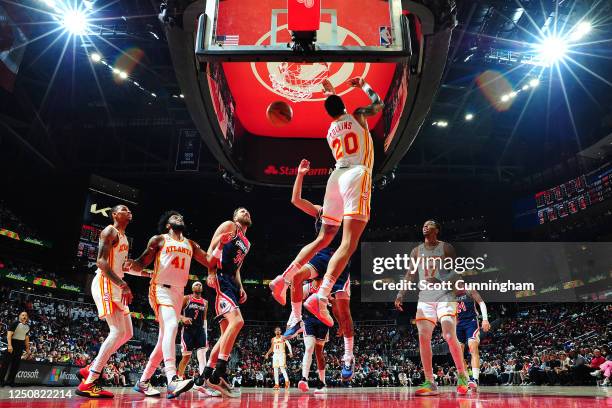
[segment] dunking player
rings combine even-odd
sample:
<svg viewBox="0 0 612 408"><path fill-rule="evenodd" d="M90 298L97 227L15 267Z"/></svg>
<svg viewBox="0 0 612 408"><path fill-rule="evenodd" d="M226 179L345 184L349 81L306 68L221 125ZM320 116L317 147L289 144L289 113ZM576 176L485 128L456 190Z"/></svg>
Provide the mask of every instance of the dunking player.
<svg viewBox="0 0 612 408"><path fill-rule="evenodd" d="M216 291L215 311L220 321L221 335L214 346L204 371L204 377L209 387L229 397L237 397L226 378L227 363L235 341L244 323L238 304L245 303L247 295L243 287L240 273L243 262L250 248L250 243L246 237L247 230L252 224L250 213L246 208L240 207L235 210L231 221L226 221L217 228L210 244L209 251L217 247L214 251L218 260L218 269L210 268L208 272L207 284ZM230 234L232 239L225 243L220 241L225 234Z"/></svg>
<svg viewBox="0 0 612 408"><path fill-rule="evenodd" d="M193 387L193 379L182 380L177 376L175 363L176 357L175 342L183 298L184 289L188 281L189 271L192 258L207 267L216 265L212 253L203 251L198 244L184 236L185 224L183 216L176 211L168 211L162 216L158 225L160 234L152 237L149 241L146 249L139 258L131 262L131 269L139 271L148 265L155 259L155 265L149 291L149 301L159 323L159 330L158 341L151 355L139 382L134 386L134 390L149 396L159 395L158 391L153 389L149 381L162 360L164 361L164 370L168 381L167 392L167 398L174 398ZM223 242L230 238L228 234L218 241Z"/></svg>
<svg viewBox="0 0 612 408"><path fill-rule="evenodd" d="M308 379L312 362L312 354L315 353L319 378L316 386L315 393L326 393L325 367L326 367L324 352L324 347L329 338L329 328L313 315L306 310L304 318L304 341L305 349L302 364L302 377L298 384L298 388L303 392L309 391ZM321 282L320 278L303 284L303 299L306 299L310 294L315 293L319 288Z"/></svg>
<svg viewBox="0 0 612 408"><path fill-rule="evenodd" d="M190 360L193 351L195 350L198 363L198 372L201 377L206 364L206 354L208 349L207 328L207 319L208 303L202 296L203 286L201 282L197 281L192 284L192 295L184 296L180 321L182 323L181 336L181 348L182 358L179 364L177 374L180 378L184 378L185 369ZM201 382L196 379L194 389L208 395L215 395L216 392L211 393L202 386Z"/></svg>
<svg viewBox="0 0 612 408"><path fill-rule="evenodd" d="M462 348L462 355L464 355L466 343L468 346L471 357L472 376L467 384L471 389L476 390L479 382L480 364L479 352L480 330L478 320L478 315L475 304L477 303L480 307L482 318L482 325L483 331L488 332L490 328L487 309L486 305L479 293L475 289L469 292L463 291L456 294L458 312L457 321L457 336Z"/></svg>
<svg viewBox="0 0 612 408"><path fill-rule="evenodd" d="M283 336L288 339L292 338L302 331L302 308L303 294L301 289L304 281L308 279L321 278L327 269L328 264L336 249L340 244L340 236L336 235L330 245L316 253L314 257L294 275L291 284L291 305L292 311L287 325L287 329ZM339 325L339 331L344 339L344 350L342 374L343 380L347 381L352 378L354 358L353 353L353 323L350 308L350 280L348 265L333 286L331 303L333 314ZM301 197L303 177L310 171L310 163L304 159L300 163L293 189L291 202L298 208L315 218L315 230L319 233L323 225L322 220L322 206L314 204Z"/></svg>
<svg viewBox="0 0 612 408"><path fill-rule="evenodd" d="M98 312L99 318L105 320L109 327L109 334L103 342L97 355L91 365L80 370L79 374L83 379L76 390L76 394L92 398L112 398L114 394L105 390L99 385L98 380L111 355L130 339L133 335L132 323L128 305L133 297L131 290L123 279L125 271L124 267L129 251L129 243L125 233L128 224L132 219L132 214L126 205L118 205L111 208L112 224L103 229L100 235L97 262L98 269L91 285L92 293ZM138 275L142 273L132 273Z"/></svg>
<svg viewBox="0 0 612 408"><path fill-rule="evenodd" d="M433 378L431 338L433 331L439 319L442 329L442 334L448 345L458 373L457 380L457 393L463 395L468 392L468 380L460 345L457 339L456 326L457 303L454 294L451 290L432 290L419 291L419 301L417 305L416 322L419 335L419 349L425 377L423 384L416 390L415 395L420 396L437 395L438 391ZM442 270L441 266L446 258L455 258L455 251L452 245L438 240L440 226L437 221L429 220L424 223L422 231L424 238L424 243L416 247L410 253L417 266L417 274L412 270L407 270L405 280L413 280L417 275L420 282L436 283L453 279L453 274ZM396 309L403 310L401 306L405 291L399 291L395 303Z"/></svg>
<svg viewBox="0 0 612 408"><path fill-rule="evenodd" d="M265 353L264 359L267 359L272 352L273 354L273 360L274 380L275 382L274 389L279 389L279 368L282 373L285 381L285 388L290 389L290 383L286 369L286 358L285 347L288 347L290 359L293 357L291 347L288 341L283 338L280 327L276 327L275 330L275 336L271 340L271 344L269 350Z"/></svg>
<svg viewBox="0 0 612 408"><path fill-rule="evenodd" d="M369 219L370 207L371 174L374 159L373 142L368 130L367 117L375 115L382 110L384 105L381 99L362 78L354 78L348 81L351 86L361 88L368 96L372 103L365 107L357 108L352 115L347 113L342 99L334 93L333 85L327 80L322 83L325 91L328 96L325 102L325 110L333 118L327 136L327 140L336 161L336 166L327 183L322 215L323 227L315 241L305 246L284 273L276 277L270 284L273 296L283 306L286 302L286 290L293 277L316 253L330 244L337 231L336 227L344 222L342 240L340 245L330 259L325 276L317 293L310 296L303 306L331 328L333 320L327 308L329 295L340 274L344 271L351 256L354 252Z"/></svg>

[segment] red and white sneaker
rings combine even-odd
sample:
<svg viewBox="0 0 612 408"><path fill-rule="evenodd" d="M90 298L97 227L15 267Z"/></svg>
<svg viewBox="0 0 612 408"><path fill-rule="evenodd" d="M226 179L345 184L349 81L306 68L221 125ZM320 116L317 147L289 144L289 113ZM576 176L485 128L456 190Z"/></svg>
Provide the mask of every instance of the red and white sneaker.
<svg viewBox="0 0 612 408"><path fill-rule="evenodd" d="M83 381L87 380L90 370L90 365L88 365L84 367L80 368L77 374L78 378Z"/></svg>
<svg viewBox="0 0 612 408"><path fill-rule="evenodd" d="M272 292L272 296L277 302L283 306L287 305L286 304L286 293L289 286L282 275L280 275L275 278L269 283L269 287Z"/></svg>
<svg viewBox="0 0 612 408"><path fill-rule="evenodd" d="M328 307L328 299L320 296L317 294L313 294L304 302L303 306L319 320L326 325L330 327L334 325L333 319L329 312Z"/></svg>
<svg viewBox="0 0 612 408"><path fill-rule="evenodd" d="M97 381L87 384L83 381L77 388L75 392L77 395L90 398L112 398L114 397L113 393L105 390L97 384Z"/></svg>

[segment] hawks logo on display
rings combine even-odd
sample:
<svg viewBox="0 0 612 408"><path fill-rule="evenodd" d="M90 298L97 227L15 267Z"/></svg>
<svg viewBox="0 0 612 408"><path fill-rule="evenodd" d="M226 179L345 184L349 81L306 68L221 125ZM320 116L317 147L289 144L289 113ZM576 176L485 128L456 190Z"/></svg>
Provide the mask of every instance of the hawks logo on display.
<svg viewBox="0 0 612 408"><path fill-rule="evenodd" d="M323 101L327 97L323 94L321 83L326 79L330 80L338 95L342 96L352 89L345 81L357 76L362 77L367 81L367 74L370 67L370 63L356 62L312 63L262 62L253 62L251 66L253 73L260 84L272 92L289 99L300 99L300 93L310 93L311 97L306 97L305 101ZM366 46L365 42L350 30L338 25L337 30L337 41L339 45L350 46ZM320 28L317 32L317 42L328 44L332 42L332 24L325 22L320 22ZM270 31L257 40L256 45L261 45L267 43L270 37ZM287 30L287 25L280 25L277 30L277 37L281 37L281 33Z"/></svg>

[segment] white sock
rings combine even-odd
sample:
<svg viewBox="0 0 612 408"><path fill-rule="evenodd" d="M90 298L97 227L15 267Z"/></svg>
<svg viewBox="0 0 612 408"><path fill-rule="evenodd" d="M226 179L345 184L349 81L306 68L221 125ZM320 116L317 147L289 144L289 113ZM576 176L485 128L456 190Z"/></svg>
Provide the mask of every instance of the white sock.
<svg viewBox="0 0 612 408"><path fill-rule="evenodd" d="M479 379L480 369L478 368L472 368L473 378L477 380Z"/></svg>
<svg viewBox="0 0 612 408"><path fill-rule="evenodd" d="M298 321L301 320L302 320L302 302L300 301L298 302L291 302L292 314Z"/></svg>
<svg viewBox="0 0 612 408"><path fill-rule="evenodd" d="M206 354L208 350L208 348L201 348L197 350L196 355L198 362L199 375L202 375L206 365Z"/></svg>
<svg viewBox="0 0 612 408"><path fill-rule="evenodd" d="M292 262L291 264L282 274L283 277L286 282L289 283L291 282L293 277L298 273L302 266L296 262Z"/></svg>
<svg viewBox="0 0 612 408"><path fill-rule="evenodd" d="M353 352L354 338L352 337L345 337L347 336L343 337L344 341L344 354L343 358L344 362L348 364L353 357Z"/></svg>
<svg viewBox="0 0 612 408"><path fill-rule="evenodd" d="M317 293L319 297L328 298L335 282L327 278L324 278L319 289Z"/></svg>
<svg viewBox="0 0 612 408"><path fill-rule="evenodd" d="M312 355L314 351L315 345L315 341L314 337L309 336L305 336L304 339L305 348L302 365L302 377L308 379L309 377L310 368L312 363Z"/></svg>

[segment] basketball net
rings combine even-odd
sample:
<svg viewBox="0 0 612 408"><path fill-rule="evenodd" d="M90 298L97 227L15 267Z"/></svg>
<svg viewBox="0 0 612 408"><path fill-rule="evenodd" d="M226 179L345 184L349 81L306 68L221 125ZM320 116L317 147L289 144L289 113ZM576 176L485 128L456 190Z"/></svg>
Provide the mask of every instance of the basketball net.
<svg viewBox="0 0 612 408"><path fill-rule="evenodd" d="M329 63L295 63L281 62L275 69L271 69L269 76L274 90L279 94L294 102L302 102L311 98L313 93L322 91L321 83L329 77Z"/></svg>

